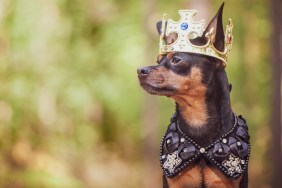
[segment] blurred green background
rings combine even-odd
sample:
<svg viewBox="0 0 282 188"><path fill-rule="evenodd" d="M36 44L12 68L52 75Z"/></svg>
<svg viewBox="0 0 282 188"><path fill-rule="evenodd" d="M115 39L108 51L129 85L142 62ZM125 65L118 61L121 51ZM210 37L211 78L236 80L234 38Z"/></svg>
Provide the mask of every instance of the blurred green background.
<svg viewBox="0 0 282 188"><path fill-rule="evenodd" d="M205 18L208 22L216 12L222 1L156 0L147 0L141 1L129 0L0 0L0 187L11 188L85 188L122 188L161 187L161 172L158 159L158 145L174 110L174 102L167 98L150 96L139 87L136 72L137 68L146 65L153 65L158 52L158 37L154 24L161 19L164 12L171 18L178 19L178 10L197 8L200 12L196 19ZM224 13L224 26L229 18L233 18L234 27L234 43L227 68L229 80L233 85L232 96L232 105L235 112L244 115L248 121L252 143L252 152L249 170L250 187L270 187L270 164L267 154L267 145L270 140L270 89L271 78L270 45L271 30L269 0L254 1L233 0L226 2Z"/></svg>

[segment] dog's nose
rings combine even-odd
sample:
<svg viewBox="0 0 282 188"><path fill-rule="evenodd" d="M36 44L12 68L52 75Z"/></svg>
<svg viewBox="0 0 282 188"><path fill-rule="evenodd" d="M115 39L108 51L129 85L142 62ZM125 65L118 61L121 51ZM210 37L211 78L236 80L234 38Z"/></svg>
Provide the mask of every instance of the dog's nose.
<svg viewBox="0 0 282 188"><path fill-rule="evenodd" d="M144 76L148 75L151 71L152 69L149 67L142 67L138 69L137 70L138 75L143 76Z"/></svg>

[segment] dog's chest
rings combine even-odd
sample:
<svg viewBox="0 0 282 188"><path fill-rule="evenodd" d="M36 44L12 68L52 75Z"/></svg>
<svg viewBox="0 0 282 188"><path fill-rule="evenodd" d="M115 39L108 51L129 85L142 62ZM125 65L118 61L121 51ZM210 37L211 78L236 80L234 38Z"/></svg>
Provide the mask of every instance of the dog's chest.
<svg viewBox="0 0 282 188"><path fill-rule="evenodd" d="M169 188L184 188L188 187L193 188L198 188L203 187L210 188L214 187L219 188L235 188L239 187L239 184L241 180L241 178L237 179L238 180L233 180L227 177L218 170L215 168L208 166L203 167L200 165L196 165L191 167L190 167L183 172L183 173L178 176L174 178L168 179L168 182Z"/></svg>

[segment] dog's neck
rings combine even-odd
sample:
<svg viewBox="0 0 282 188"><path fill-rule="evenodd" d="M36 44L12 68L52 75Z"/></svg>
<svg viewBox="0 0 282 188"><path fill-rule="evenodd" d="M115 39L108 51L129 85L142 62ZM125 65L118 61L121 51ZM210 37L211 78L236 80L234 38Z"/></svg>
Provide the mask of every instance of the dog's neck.
<svg viewBox="0 0 282 188"><path fill-rule="evenodd" d="M224 70L215 73L218 74L209 83L203 97L195 97L197 98L189 97L183 98L180 100L190 100L186 102L182 102L176 101L176 117L185 134L194 140L199 144L203 146L211 144L213 142L222 135L227 132L231 129L234 123L233 113L231 108L229 90L229 85L226 74Z"/></svg>

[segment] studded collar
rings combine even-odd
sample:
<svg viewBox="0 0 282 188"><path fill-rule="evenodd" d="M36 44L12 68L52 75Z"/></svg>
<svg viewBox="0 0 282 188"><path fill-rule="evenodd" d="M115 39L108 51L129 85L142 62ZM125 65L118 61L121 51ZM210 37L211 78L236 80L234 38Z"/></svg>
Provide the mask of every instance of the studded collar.
<svg viewBox="0 0 282 188"><path fill-rule="evenodd" d="M171 122L162 140L160 148L160 160L161 166L164 172L167 177L171 178L179 174L190 165L198 160L203 158L209 162L212 165L216 167L224 174L228 177L234 179L241 177L245 170L246 170L250 154L250 137L248 133L248 128L245 119L241 116L236 116L234 113L235 122L233 127L229 131L214 142L206 147L202 147L190 138L180 129L178 121L174 115L171 119Z"/></svg>

